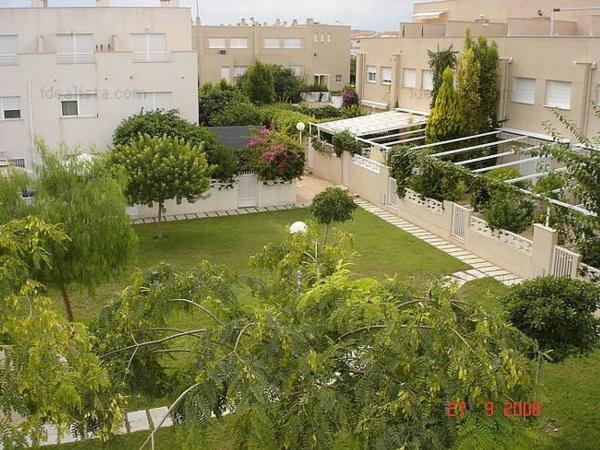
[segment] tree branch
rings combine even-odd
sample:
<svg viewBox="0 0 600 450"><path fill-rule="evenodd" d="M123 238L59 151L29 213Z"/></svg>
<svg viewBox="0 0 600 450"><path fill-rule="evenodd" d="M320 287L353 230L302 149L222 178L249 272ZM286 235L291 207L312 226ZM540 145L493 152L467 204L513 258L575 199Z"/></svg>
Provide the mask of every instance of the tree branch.
<svg viewBox="0 0 600 450"><path fill-rule="evenodd" d="M133 345L129 346L101 355L101 359L102 358L118 353L132 349L136 349L143 346L154 345L163 343L180 337L198 334L208 331L205 329L198 329L194 330L178 333L167 337L151 341L141 342L143 343L137 343Z"/></svg>
<svg viewBox="0 0 600 450"><path fill-rule="evenodd" d="M197 303L187 299L172 299L174 300L170 300L170 302L177 302L190 304L200 309L207 314L216 322L220 325L223 326L224 324L220 319L209 310L205 307Z"/></svg>

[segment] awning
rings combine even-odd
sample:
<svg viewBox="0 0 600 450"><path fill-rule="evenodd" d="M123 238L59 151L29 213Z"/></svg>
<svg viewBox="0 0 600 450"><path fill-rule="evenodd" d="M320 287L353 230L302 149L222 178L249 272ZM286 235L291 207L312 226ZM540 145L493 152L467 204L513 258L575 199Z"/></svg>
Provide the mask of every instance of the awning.
<svg viewBox="0 0 600 450"><path fill-rule="evenodd" d="M449 11L445 10L433 10L431 11L427 11L413 14L413 20L420 20L435 19L439 19L441 15L446 13Z"/></svg>

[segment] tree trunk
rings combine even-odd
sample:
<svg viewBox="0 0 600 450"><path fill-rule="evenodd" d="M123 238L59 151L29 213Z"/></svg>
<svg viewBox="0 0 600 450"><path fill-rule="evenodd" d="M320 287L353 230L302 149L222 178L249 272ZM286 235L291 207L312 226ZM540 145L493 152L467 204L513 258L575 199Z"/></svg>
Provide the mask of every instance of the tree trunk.
<svg viewBox="0 0 600 450"><path fill-rule="evenodd" d="M325 231L324 239L323 243L325 247L328 237L328 236L330 224L326 224Z"/></svg>
<svg viewBox="0 0 600 450"><path fill-rule="evenodd" d="M69 297L65 286L63 286L65 285L61 286L61 292L66 312L67 318L69 322L73 322L74 320L73 314Z"/></svg>
<svg viewBox="0 0 600 450"><path fill-rule="evenodd" d="M157 240L162 240L164 236L163 237L162 227L161 229L162 216L163 202L161 201L160 200L159 205L157 227Z"/></svg>

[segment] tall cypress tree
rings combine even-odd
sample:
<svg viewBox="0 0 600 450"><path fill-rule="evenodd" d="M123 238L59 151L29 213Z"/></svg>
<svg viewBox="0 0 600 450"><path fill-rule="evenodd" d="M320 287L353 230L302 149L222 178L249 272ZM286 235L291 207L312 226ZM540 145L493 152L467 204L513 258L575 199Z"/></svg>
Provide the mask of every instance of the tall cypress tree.
<svg viewBox="0 0 600 450"><path fill-rule="evenodd" d="M457 92L454 88L454 76L451 68L447 67L444 71L443 76L443 80L438 93L434 107L431 111L426 128L426 139L427 143L431 143L456 138L462 136L462 130L463 118L461 114L460 99Z"/></svg>
<svg viewBox="0 0 600 450"><path fill-rule="evenodd" d="M440 49L438 44L437 51L428 50L429 67L432 71L433 85L431 95L431 109L435 106L436 99L443 80L443 74L445 69L449 67L454 70L456 66L456 57L457 51L454 50L452 44L446 49Z"/></svg>
<svg viewBox="0 0 600 450"><path fill-rule="evenodd" d="M461 54L458 62L457 89L458 95L460 99L461 113L464 121L462 130L465 135L471 135L476 134L486 126L487 119L482 116L482 100L480 96L481 88L480 77L481 69L479 61L477 61L473 48L469 45L465 45L465 48Z"/></svg>

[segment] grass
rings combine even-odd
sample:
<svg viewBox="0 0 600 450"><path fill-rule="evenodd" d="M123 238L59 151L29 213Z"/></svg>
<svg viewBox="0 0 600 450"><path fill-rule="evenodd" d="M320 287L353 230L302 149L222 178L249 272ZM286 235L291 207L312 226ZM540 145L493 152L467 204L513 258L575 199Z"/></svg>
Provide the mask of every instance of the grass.
<svg viewBox="0 0 600 450"><path fill-rule="evenodd" d="M543 420L548 424L543 428L549 439L541 439L534 450L596 450L600 448L600 348L584 356L573 356L560 363L547 363L544 368L541 397L543 414ZM458 297L473 304L483 305L495 311L502 311L502 305L499 300L510 289L492 279L481 279L466 284L458 291Z"/></svg>
<svg viewBox="0 0 600 450"><path fill-rule="evenodd" d="M204 259L227 265L230 269L239 273L249 273L248 262L250 257L260 251L266 244L284 239L288 225L298 220L308 220L311 214L306 208L281 211L166 223L163 228L168 239L155 241L156 225L140 225L135 227L139 240L139 246L132 265L122 276L97 288L93 296L85 291L73 292L73 307L76 320L88 322L96 317L99 309L111 295L126 286L135 270L147 268L162 261L167 261L182 269L189 269ZM419 285L432 278L449 274L468 268L465 264L363 210L356 210L354 220L336 228L351 233L354 237L354 246L358 255L353 269L356 275L379 278L389 275Z"/></svg>

